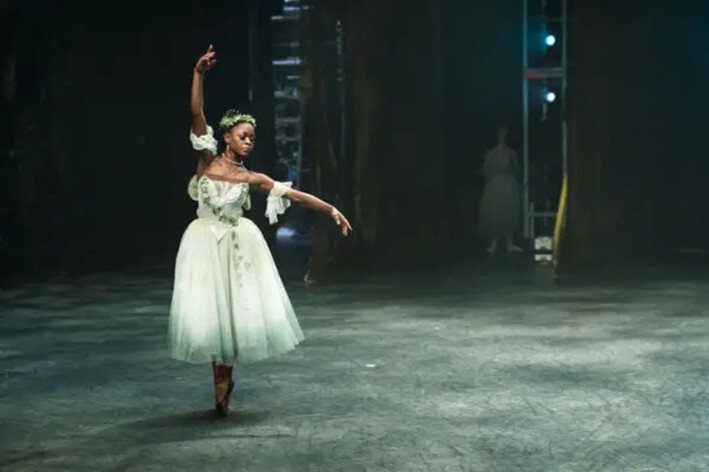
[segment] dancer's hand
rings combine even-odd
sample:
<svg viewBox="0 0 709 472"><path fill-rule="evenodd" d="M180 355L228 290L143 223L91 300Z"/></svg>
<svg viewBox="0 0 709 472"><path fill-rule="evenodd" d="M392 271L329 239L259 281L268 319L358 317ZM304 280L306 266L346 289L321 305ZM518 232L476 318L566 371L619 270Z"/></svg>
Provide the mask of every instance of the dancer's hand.
<svg viewBox="0 0 709 472"><path fill-rule="evenodd" d="M352 228L349 222L345 216L338 210L334 207L332 207L331 216L335 222L340 228L342 232L343 236L347 236L349 232Z"/></svg>
<svg viewBox="0 0 709 472"><path fill-rule="evenodd" d="M214 50L212 45L210 45L207 51L204 55L200 57L196 64L194 69L196 73L203 74L208 71L213 67L216 62L215 55L217 54Z"/></svg>

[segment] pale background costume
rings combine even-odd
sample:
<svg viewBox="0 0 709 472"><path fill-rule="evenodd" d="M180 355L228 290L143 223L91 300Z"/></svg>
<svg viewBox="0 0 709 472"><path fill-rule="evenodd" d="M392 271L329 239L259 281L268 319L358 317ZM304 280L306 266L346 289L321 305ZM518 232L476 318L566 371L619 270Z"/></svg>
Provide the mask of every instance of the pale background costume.
<svg viewBox="0 0 709 472"><path fill-rule="evenodd" d="M490 237L504 237L518 229L520 217L520 201L518 177L519 173L519 168L516 154L514 150L506 146L496 146L487 153L483 169L485 184L480 204L479 223L479 230Z"/></svg>

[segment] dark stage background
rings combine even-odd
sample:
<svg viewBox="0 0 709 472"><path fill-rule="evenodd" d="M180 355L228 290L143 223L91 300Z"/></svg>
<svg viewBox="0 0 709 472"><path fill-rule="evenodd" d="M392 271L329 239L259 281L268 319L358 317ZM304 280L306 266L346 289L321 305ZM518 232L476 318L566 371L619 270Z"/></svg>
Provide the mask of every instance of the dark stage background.
<svg viewBox="0 0 709 472"><path fill-rule="evenodd" d="M192 65L210 42L218 48L219 64L206 83L207 114L212 123L230 106L252 111L260 117L259 139L252 169L273 171L272 78L270 70L268 16L279 3L260 2L256 41L250 49L246 0L216 1L168 7L126 2L116 5L34 2L3 6L0 19L2 70L2 123L0 127L0 255L4 282L173 262L182 232L195 211L184 190L195 167L188 140L189 122L188 99ZM334 16L342 15L350 42L350 102L367 102L361 91L376 90L378 97L372 110L352 105L350 156L353 163L370 162L366 176L351 183L352 193L342 205L363 235L345 250L392 255L390 265L437 257L444 263L477 261L484 243L474 234L482 182L479 170L485 149L494 144L494 132L500 122L511 125L513 145L520 151L521 99L521 7L519 1L475 2L448 0L412 9L411 2L321 2ZM571 152L572 168L569 225L565 240L565 262L572 270L609 262L654 261L683 246L706 246L709 234L706 138L709 134L707 103L709 7L703 2L572 0ZM365 212L357 218L353 203L358 192L365 194ZM366 124L377 129L366 147L360 138ZM363 72L362 57L374 58L372 67ZM366 191L376 181L377 192ZM264 226L258 213L253 219Z"/></svg>
<svg viewBox="0 0 709 472"><path fill-rule="evenodd" d="M709 128L706 110L709 94L705 79L709 71L709 56L706 51L706 31L709 24L709 4L698 1L671 2L658 0L647 2L634 1L624 2L575 2L574 67L570 106L573 161L569 237L573 266L634 260L672 262L680 248L708 248L709 222L705 209L709 200L709 188L705 183L709 170L705 143ZM705 266L708 259L699 257Z"/></svg>

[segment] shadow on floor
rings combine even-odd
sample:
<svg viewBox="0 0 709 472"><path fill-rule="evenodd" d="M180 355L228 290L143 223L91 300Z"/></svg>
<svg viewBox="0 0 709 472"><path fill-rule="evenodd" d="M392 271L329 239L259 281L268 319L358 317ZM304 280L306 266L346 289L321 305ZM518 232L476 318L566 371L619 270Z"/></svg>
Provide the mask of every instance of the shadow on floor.
<svg viewBox="0 0 709 472"><path fill-rule="evenodd" d="M98 457L106 452L106 446L110 445L112 455L121 450L127 451L133 448L151 445L208 440L217 435L221 438L249 438L290 436L286 434L253 434L246 432L250 427L266 423L273 413L267 411L233 408L227 418L218 417L213 410L185 412L125 422L106 428L95 434L86 436L82 435L85 439L77 443L69 437L69 444L56 447L43 448L39 443L37 447L22 451L5 451L0 460L0 469L20 466L25 462L35 463L40 458L42 462L49 463L67 458L86 457Z"/></svg>

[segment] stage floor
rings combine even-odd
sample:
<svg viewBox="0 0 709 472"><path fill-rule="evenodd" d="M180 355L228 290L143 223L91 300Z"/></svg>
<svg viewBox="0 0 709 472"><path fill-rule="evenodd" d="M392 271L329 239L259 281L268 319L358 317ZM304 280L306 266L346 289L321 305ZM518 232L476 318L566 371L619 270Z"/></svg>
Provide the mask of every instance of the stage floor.
<svg viewBox="0 0 709 472"><path fill-rule="evenodd" d="M625 283L577 283L572 286L554 286L535 270L520 272L487 271L466 274L363 277L335 285L309 288L290 277L287 285L307 339L297 350L285 356L239 369L231 417L219 420L212 412L211 366L184 365L166 358L165 338L171 290L169 271L159 274L93 276L67 283L44 284L0 293L0 469L10 471L402 471L709 471L709 293L707 281L666 276Z"/></svg>

